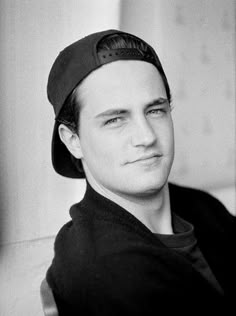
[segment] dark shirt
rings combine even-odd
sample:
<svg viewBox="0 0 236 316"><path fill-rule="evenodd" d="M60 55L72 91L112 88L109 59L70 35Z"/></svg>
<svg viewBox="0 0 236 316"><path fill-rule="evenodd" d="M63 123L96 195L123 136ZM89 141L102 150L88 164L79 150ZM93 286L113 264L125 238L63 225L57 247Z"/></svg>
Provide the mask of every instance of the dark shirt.
<svg viewBox="0 0 236 316"><path fill-rule="evenodd" d="M172 223L174 234L155 234L163 243L165 245L169 248L176 251L186 257L198 272L202 274L204 278L206 278L211 285L221 294L223 294L223 291L210 268L200 249L199 249L196 237L194 233L194 229L193 225L186 221L181 218L174 213L172 213Z"/></svg>
<svg viewBox="0 0 236 316"><path fill-rule="evenodd" d="M81 202L72 206L70 212L72 220L63 226L56 238L55 245L55 254L52 264L47 273L47 280L52 289L61 315L148 315L163 308L168 312L175 310L177 301L181 307L185 302L192 303L195 308L204 306L205 312L208 304L209 310L213 305L219 308L223 305L229 306L230 300L234 301L235 291L235 218L231 216L219 201L204 192L169 184L170 194L171 211L193 225L198 245L212 272L224 292L224 296L200 273L196 269L187 257L168 247L134 216L118 205L95 192L88 183L84 198Z"/></svg>

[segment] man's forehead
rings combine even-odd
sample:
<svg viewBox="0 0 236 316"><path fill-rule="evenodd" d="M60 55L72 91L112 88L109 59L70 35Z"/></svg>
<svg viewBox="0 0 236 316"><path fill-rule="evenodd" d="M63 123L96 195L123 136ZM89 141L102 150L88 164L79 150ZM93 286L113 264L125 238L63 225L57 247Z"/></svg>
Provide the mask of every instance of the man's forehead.
<svg viewBox="0 0 236 316"><path fill-rule="evenodd" d="M131 60L127 61L120 60L108 64L103 66L96 70L90 73L83 81L79 86L77 94L81 94L82 97L90 95L94 93L99 96L105 92L107 96L115 96L117 92L124 93L124 92L132 94L133 89L142 89L143 86L146 89L152 89L155 87L162 86L160 87L164 88L164 84L161 76L158 71L156 67L149 63L142 61L135 61ZM131 90L127 90L128 86Z"/></svg>

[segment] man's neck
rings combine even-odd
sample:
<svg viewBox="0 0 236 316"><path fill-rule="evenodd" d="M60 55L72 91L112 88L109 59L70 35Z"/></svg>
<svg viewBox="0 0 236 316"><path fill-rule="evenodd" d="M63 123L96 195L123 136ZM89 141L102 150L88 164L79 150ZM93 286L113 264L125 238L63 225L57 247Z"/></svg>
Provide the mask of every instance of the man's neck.
<svg viewBox="0 0 236 316"><path fill-rule="evenodd" d="M102 187L98 185L94 181L89 181L94 190L105 197L119 205L123 208L129 212L134 216L148 228L154 233L165 234L173 234L171 217L170 204L168 184L166 183L164 186L157 194L150 196L134 197L130 198L117 194Z"/></svg>

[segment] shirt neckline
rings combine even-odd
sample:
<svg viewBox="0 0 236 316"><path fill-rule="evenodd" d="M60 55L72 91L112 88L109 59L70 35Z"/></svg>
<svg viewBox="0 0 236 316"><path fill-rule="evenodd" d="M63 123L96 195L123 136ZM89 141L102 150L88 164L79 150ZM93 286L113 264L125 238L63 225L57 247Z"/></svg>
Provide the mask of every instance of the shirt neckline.
<svg viewBox="0 0 236 316"><path fill-rule="evenodd" d="M192 224L188 222L174 213L172 211L172 222L174 234L155 234L155 236L159 238L168 248L182 248L192 246L197 242L194 232L194 228Z"/></svg>

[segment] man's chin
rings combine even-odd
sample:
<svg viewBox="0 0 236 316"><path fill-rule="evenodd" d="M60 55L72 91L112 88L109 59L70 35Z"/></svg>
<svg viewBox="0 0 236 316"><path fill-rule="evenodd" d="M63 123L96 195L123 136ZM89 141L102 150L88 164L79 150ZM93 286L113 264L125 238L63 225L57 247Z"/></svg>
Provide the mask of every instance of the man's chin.
<svg viewBox="0 0 236 316"><path fill-rule="evenodd" d="M141 191L140 192L141 195L146 196L153 196L158 194L162 191L166 184L166 180L165 182L159 182L155 184L151 185L150 184L145 188Z"/></svg>
<svg viewBox="0 0 236 316"><path fill-rule="evenodd" d="M141 183L141 182L132 184L134 185L130 185L130 189L127 191L129 191L131 195L133 195L137 197L141 197L146 198L150 197L155 196L161 192L164 188L167 182L167 178L160 180L154 179L156 180Z"/></svg>

